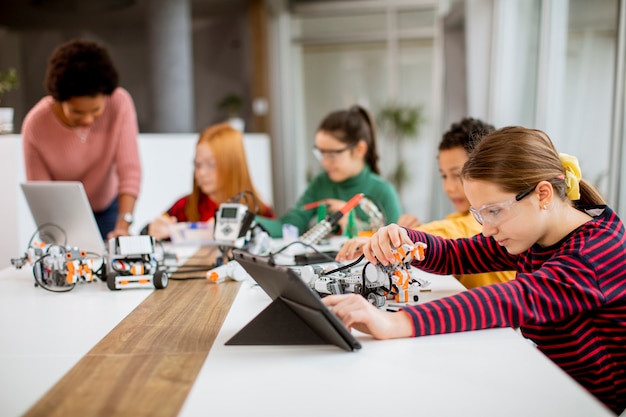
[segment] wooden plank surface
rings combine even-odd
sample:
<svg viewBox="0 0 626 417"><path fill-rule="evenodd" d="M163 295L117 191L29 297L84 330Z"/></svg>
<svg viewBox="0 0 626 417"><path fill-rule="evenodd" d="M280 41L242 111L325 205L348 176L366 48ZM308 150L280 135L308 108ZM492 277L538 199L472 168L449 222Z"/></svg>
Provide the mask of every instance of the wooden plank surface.
<svg viewBox="0 0 626 417"><path fill-rule="evenodd" d="M203 279L171 280L166 290L156 290L105 337L84 357L47 393L27 412L24 416L177 416L191 388L220 329L240 286L239 282L229 281L219 284L212 284Z"/></svg>

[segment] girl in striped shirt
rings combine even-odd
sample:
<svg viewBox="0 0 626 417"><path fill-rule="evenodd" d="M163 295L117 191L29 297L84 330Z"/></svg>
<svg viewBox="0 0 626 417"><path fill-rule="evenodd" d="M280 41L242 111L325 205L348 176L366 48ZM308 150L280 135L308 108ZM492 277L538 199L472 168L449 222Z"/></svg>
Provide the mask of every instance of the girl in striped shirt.
<svg viewBox="0 0 626 417"><path fill-rule="evenodd" d="M380 229L363 247L363 253L369 262L387 265L394 261L392 250L404 243L425 242L428 246L425 259L413 266L437 274L467 274L503 270L516 270L516 280L480 287L446 298L406 308L395 314L380 311L357 294L329 296L322 299L349 328L354 328L380 339L428 335L500 327L516 327L556 364L618 414L626 407L626 241L624 225L617 214L607 207L599 193L582 178L576 157L558 153L545 132L518 127L510 127L495 131L483 139L471 155L462 172L465 192L472 206L470 210L482 227L482 235L454 240L442 238L392 225Z"/></svg>

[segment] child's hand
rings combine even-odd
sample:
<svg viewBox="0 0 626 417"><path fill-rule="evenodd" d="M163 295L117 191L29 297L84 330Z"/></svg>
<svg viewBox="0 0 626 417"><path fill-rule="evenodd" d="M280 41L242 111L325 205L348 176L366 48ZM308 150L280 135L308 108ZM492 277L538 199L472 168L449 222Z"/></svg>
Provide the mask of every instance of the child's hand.
<svg viewBox="0 0 626 417"><path fill-rule="evenodd" d="M355 259L363 253L362 249L364 244L371 238L369 237L363 237L359 236L346 241L338 252L335 259L339 262Z"/></svg>
<svg viewBox="0 0 626 417"><path fill-rule="evenodd" d="M422 224L420 220L415 216L410 214L402 214L399 218L397 222L399 226L411 229L415 229L421 225Z"/></svg>
<svg viewBox="0 0 626 417"><path fill-rule="evenodd" d="M340 211L346 203L346 202L341 200L335 199L324 199L325 203L327 206L327 211L328 213L332 213Z"/></svg>
<svg viewBox="0 0 626 417"><path fill-rule="evenodd" d="M331 308L333 312L349 329L353 328L360 331L371 335L377 339L387 339L405 337L410 337L413 333L413 329L411 320L407 313L400 312L392 313L384 312L375 307L366 299L362 296L357 294L349 294L347 295L330 295L322 298L322 302Z"/></svg>
<svg viewBox="0 0 626 417"><path fill-rule="evenodd" d="M343 206L344 206L346 202L341 200L335 199L325 199L324 201L327 206L327 213L329 214L334 213L340 211ZM342 235L345 231L347 226L348 219L348 215L344 215L337 223L340 228Z"/></svg>
<svg viewBox="0 0 626 417"><path fill-rule="evenodd" d="M177 218L165 214L160 216L150 223L148 229L148 233L156 239L158 240L162 240L170 237L170 225L177 223Z"/></svg>
<svg viewBox="0 0 626 417"><path fill-rule="evenodd" d="M363 253L368 261L374 264L381 264L386 266L392 264L396 261L394 256L393 249L397 248L406 243L413 246L413 243L410 239L406 230L396 224L391 224L381 228L363 245Z"/></svg>

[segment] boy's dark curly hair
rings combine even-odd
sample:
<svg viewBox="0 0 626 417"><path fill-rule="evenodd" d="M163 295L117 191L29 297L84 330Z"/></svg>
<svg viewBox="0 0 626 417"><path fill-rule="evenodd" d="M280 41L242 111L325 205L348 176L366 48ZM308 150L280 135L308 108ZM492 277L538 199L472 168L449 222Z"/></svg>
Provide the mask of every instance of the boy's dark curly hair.
<svg viewBox="0 0 626 417"><path fill-rule="evenodd" d="M56 100L62 102L74 97L90 96L92 97L100 94L109 95L118 87L119 79L118 73L106 49L95 42L77 39L68 42L57 47L50 57L44 81L44 85L50 95Z"/></svg>
<svg viewBox="0 0 626 417"><path fill-rule="evenodd" d="M447 132L443 134L442 139L438 147L439 151L452 149L458 147L463 147L467 154L469 155L482 137L494 131L496 129L491 125L486 123L478 119L470 118L464 118L460 121L452 124Z"/></svg>

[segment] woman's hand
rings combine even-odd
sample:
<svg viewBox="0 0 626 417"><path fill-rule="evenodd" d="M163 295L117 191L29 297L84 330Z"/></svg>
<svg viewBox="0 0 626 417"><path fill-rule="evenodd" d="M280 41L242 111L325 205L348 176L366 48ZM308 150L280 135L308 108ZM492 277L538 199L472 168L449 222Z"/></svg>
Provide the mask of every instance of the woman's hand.
<svg viewBox="0 0 626 417"><path fill-rule="evenodd" d="M116 226L113 230L108 233L107 238L107 239L111 239L115 237L124 236L128 236L130 235L128 227L128 225L121 226L120 224L116 224Z"/></svg>
<svg viewBox="0 0 626 417"><path fill-rule="evenodd" d="M149 235L153 236L157 240L162 240L170 237L170 225L177 223L177 218L165 214L160 216L153 221L149 224L148 231Z"/></svg>
<svg viewBox="0 0 626 417"><path fill-rule="evenodd" d="M389 339L394 338L409 337L413 335L413 326L410 318L406 313L400 312L393 313L383 312L374 306L361 295L353 294L346 295L330 295L322 298L322 302L326 305L330 307L334 314L345 324L348 329L354 329L371 335L377 339Z"/></svg>
<svg viewBox="0 0 626 417"><path fill-rule="evenodd" d="M386 266L396 262L393 252L393 249L400 247L404 243L411 245L413 244L406 230L396 224L391 224L381 228L364 244L362 249L366 259L370 262L374 264L380 263Z"/></svg>

